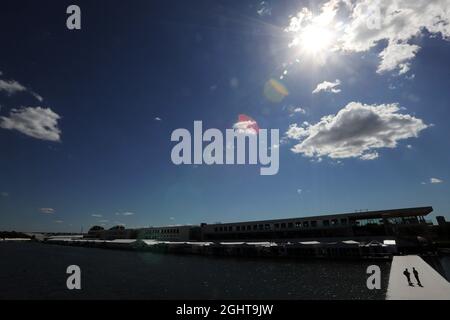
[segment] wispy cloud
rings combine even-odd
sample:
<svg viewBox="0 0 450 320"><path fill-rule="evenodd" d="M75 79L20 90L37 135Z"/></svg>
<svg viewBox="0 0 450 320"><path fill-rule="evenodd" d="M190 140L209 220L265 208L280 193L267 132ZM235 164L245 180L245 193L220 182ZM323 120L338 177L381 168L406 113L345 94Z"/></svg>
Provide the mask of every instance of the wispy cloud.
<svg viewBox="0 0 450 320"><path fill-rule="evenodd" d="M133 212L117 212L116 215L119 216L128 216L135 215L135 213Z"/></svg>
<svg viewBox="0 0 450 320"><path fill-rule="evenodd" d="M0 91L4 91L5 92L9 95L15 94L15 93L27 91L26 87L25 87L16 81L13 80L9 81L1 80L0 78Z"/></svg>
<svg viewBox="0 0 450 320"><path fill-rule="evenodd" d="M258 8L257 13L260 17L269 16L271 15L272 11L272 10L268 2L266 1L261 1Z"/></svg>
<svg viewBox="0 0 450 320"><path fill-rule="evenodd" d="M61 117L49 108L33 107L22 107L18 109L12 109L10 112L9 117L0 117L0 128L11 130L16 130L24 134L38 139L59 142L61 132L58 126L58 121Z"/></svg>
<svg viewBox="0 0 450 320"><path fill-rule="evenodd" d="M6 92L6 94L10 96L11 95L22 92L27 92L30 94L40 102L44 101L43 100L42 96L41 96L35 92L29 89L15 80L6 80L0 79L0 92ZM0 77L4 74L0 73Z"/></svg>
<svg viewBox="0 0 450 320"><path fill-rule="evenodd" d="M103 217L103 215L99 214L93 214L90 216L98 218Z"/></svg>
<svg viewBox="0 0 450 320"><path fill-rule="evenodd" d="M40 208L39 211L44 214L51 214L55 213L55 209L53 208Z"/></svg>
<svg viewBox="0 0 450 320"><path fill-rule="evenodd" d="M161 121L163 120L159 117L155 117L154 120L157 121Z"/></svg>
<svg viewBox="0 0 450 320"><path fill-rule="evenodd" d="M439 184L444 182L444 181L438 178L430 178L430 183L433 184Z"/></svg>
<svg viewBox="0 0 450 320"><path fill-rule="evenodd" d="M9 197L9 193L7 192L1 192L0 195L2 197Z"/></svg>
<svg viewBox="0 0 450 320"><path fill-rule="evenodd" d="M335 79L337 80L333 82L326 81L322 81L324 82L318 84L316 88L312 91L313 94L321 92L324 92L337 93L341 92L341 88L337 88L341 83L339 79Z"/></svg>
<svg viewBox="0 0 450 320"><path fill-rule="evenodd" d="M286 107L287 112L288 112L290 117L292 117L296 115L297 114L306 114L306 110L303 108L301 107L290 106Z"/></svg>

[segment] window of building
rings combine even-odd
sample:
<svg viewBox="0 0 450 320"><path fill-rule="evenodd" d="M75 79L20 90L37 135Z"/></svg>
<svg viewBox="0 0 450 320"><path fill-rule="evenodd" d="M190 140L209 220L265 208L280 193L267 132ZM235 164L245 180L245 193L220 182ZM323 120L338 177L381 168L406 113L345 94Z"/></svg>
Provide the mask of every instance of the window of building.
<svg viewBox="0 0 450 320"><path fill-rule="evenodd" d="M253 230L257 230L257 225L253 225Z"/></svg>
<svg viewBox="0 0 450 320"><path fill-rule="evenodd" d="M346 225L347 223L347 219L346 218L342 218L341 217L340 222L342 225Z"/></svg>
<svg viewBox="0 0 450 320"><path fill-rule="evenodd" d="M303 227L307 227L305 228L309 227L309 222L308 221L304 221L303 223Z"/></svg>
<svg viewBox="0 0 450 320"><path fill-rule="evenodd" d="M270 230L270 224L265 224L265 227L264 225L265 230Z"/></svg>
<svg viewBox="0 0 450 320"><path fill-rule="evenodd" d="M238 231L240 231L240 226L237 226L236 229Z"/></svg>
<svg viewBox="0 0 450 320"><path fill-rule="evenodd" d="M293 228L293 223L291 222L289 223L288 224L288 228Z"/></svg>
<svg viewBox="0 0 450 320"><path fill-rule="evenodd" d="M317 227L317 221L311 221L311 227Z"/></svg>
<svg viewBox="0 0 450 320"><path fill-rule="evenodd" d="M286 228L286 223L281 223L281 227L282 229Z"/></svg>
<svg viewBox="0 0 450 320"><path fill-rule="evenodd" d="M329 226L330 224L329 220L323 220L322 222L323 226Z"/></svg>
<svg viewBox="0 0 450 320"><path fill-rule="evenodd" d="M296 222L295 223L295 227L297 228L301 228L302 224L302 223L298 221Z"/></svg>
<svg viewBox="0 0 450 320"><path fill-rule="evenodd" d="M334 226L338 225L338 220L336 219L332 219L331 222L332 226Z"/></svg>
<svg viewBox="0 0 450 320"><path fill-rule="evenodd" d="M277 230L280 226L279 223L275 223L274 226Z"/></svg>
<svg viewBox="0 0 450 320"><path fill-rule="evenodd" d="M249 225L247 225L247 231L250 231L251 230L251 226Z"/></svg>
<svg viewBox="0 0 450 320"><path fill-rule="evenodd" d="M259 224L258 227L259 230L263 230L264 227L263 224Z"/></svg>

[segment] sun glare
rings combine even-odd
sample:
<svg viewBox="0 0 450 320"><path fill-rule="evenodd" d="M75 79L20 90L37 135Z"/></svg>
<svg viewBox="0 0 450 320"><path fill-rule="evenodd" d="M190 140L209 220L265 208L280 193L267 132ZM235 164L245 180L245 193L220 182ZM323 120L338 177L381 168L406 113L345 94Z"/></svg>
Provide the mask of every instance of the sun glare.
<svg viewBox="0 0 450 320"><path fill-rule="evenodd" d="M311 54L321 54L330 49L333 41L333 36L332 31L328 29L323 27L311 25L302 30L300 37L298 39L298 43L302 51Z"/></svg>

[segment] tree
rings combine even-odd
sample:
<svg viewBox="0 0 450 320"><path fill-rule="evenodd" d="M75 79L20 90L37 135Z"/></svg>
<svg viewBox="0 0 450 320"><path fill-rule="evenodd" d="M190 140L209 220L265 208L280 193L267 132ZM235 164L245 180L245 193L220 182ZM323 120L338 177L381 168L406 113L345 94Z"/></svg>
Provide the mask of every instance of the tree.
<svg viewBox="0 0 450 320"><path fill-rule="evenodd" d="M103 231L104 229L103 227L96 225L92 227L89 229L89 232L94 232Z"/></svg>

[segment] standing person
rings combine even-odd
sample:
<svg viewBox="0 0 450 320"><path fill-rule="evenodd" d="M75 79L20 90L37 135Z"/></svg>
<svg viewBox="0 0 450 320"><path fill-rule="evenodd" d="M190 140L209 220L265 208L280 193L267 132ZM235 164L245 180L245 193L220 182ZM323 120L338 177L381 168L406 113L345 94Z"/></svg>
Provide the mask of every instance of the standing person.
<svg viewBox="0 0 450 320"><path fill-rule="evenodd" d="M409 285L412 286L413 286L413 285L410 278L410 273L406 267L403 273L407 279Z"/></svg>
<svg viewBox="0 0 450 320"><path fill-rule="evenodd" d="M421 287L422 287L422 285L419 278L419 274L417 270L413 267L413 273L418 285Z"/></svg>

